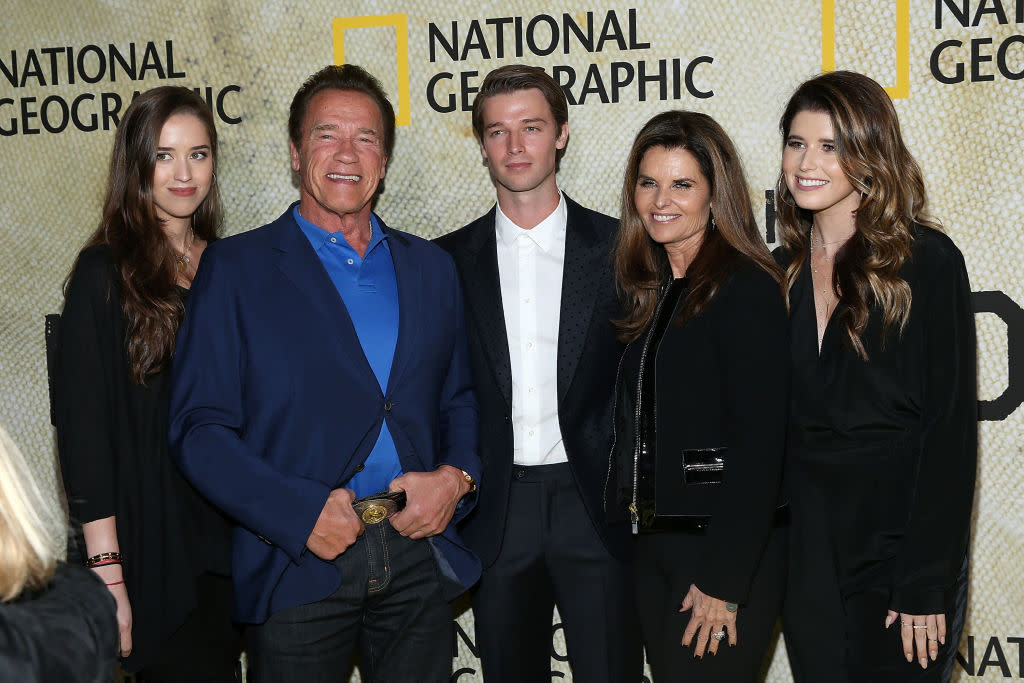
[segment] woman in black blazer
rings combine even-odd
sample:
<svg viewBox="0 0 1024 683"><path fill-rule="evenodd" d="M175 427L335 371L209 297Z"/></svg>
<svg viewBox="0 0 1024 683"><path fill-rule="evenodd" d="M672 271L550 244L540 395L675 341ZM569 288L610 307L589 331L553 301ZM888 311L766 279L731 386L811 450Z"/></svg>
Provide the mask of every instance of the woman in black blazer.
<svg viewBox="0 0 1024 683"><path fill-rule="evenodd" d="M785 430L787 323L778 270L760 236L749 202L747 185L735 147L720 126L705 114L672 110L654 117L642 128L633 145L623 185L620 231L615 252L615 273L627 312L617 323L621 338L629 344L620 363L616 402L616 440L611 455L606 506L612 519L628 519L637 535L635 552L636 594L647 655L655 681L742 682L756 680L782 599L786 538L777 509Z"/></svg>
<svg viewBox="0 0 1024 683"><path fill-rule="evenodd" d="M791 567L784 617L787 648L796 682L874 683L949 680L966 609L966 553L975 474L977 437L974 324L964 259L956 247L925 214L926 198L921 170L903 143L894 106L882 87L864 75L841 71L821 75L802 84L791 98L780 123L784 147L776 193L780 241L776 256L783 267L792 327L791 404L787 482L792 511Z"/></svg>

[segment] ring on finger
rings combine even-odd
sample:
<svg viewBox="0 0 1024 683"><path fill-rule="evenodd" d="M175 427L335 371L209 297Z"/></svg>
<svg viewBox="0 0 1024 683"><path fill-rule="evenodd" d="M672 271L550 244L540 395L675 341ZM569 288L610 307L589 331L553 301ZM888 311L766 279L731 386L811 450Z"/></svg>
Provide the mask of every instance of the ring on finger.
<svg viewBox="0 0 1024 683"><path fill-rule="evenodd" d="M923 625L913 624L912 627L915 630L923 629L927 629L928 627L927 625Z"/></svg>
<svg viewBox="0 0 1024 683"><path fill-rule="evenodd" d="M720 641L724 639L726 635L725 629L717 631L711 634L711 637L718 641Z"/></svg>

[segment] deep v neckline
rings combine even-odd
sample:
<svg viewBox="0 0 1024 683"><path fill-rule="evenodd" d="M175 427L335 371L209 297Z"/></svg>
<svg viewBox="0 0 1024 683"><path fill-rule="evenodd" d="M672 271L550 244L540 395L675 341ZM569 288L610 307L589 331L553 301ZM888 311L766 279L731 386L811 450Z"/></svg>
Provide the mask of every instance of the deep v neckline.
<svg viewBox="0 0 1024 683"><path fill-rule="evenodd" d="M815 292L814 274L812 264L812 256L809 252L804 267L808 283L810 298L810 304L813 348L816 352L816 359L821 360L832 325L832 321L836 318L842 304L838 297L821 333L821 341L819 345L817 320L818 315Z"/></svg>

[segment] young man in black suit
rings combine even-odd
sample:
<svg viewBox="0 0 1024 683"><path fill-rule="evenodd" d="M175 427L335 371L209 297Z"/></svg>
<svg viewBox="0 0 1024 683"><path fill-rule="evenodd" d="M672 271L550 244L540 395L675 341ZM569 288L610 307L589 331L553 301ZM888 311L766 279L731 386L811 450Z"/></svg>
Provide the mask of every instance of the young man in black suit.
<svg viewBox="0 0 1024 683"><path fill-rule="evenodd" d="M642 678L642 656L626 557L629 541L627 528L611 528L605 521L602 498L612 434L611 404L620 347L611 321L619 312L609 257L618 221L580 206L558 190L555 171L569 139L567 99L555 81L539 68L511 64L488 73L475 99L472 116L474 132L497 191L497 205L472 223L436 241L453 255L463 282L472 369L479 403L480 453L485 465L478 506L462 527L463 538L481 559L485 572L473 595L476 632L486 683L550 681L552 606L558 605L574 679L591 683L635 683Z"/></svg>

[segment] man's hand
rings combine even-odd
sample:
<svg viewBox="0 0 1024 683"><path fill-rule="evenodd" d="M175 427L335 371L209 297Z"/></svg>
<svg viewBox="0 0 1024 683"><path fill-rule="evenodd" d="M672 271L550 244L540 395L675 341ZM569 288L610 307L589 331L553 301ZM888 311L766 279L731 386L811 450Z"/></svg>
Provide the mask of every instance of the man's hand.
<svg viewBox="0 0 1024 683"><path fill-rule="evenodd" d="M407 503L405 508L390 518L391 525L402 535L414 539L418 539L439 534L446 528L452 517L458 501L471 489L461 470L450 465L443 465L432 472L409 472L394 479L389 486L390 491L405 490L407 497Z"/></svg>
<svg viewBox="0 0 1024 683"><path fill-rule="evenodd" d="M352 507L355 495L351 489L336 489L331 491L306 544L308 549L323 560L332 561L354 543L364 530L364 526Z"/></svg>

